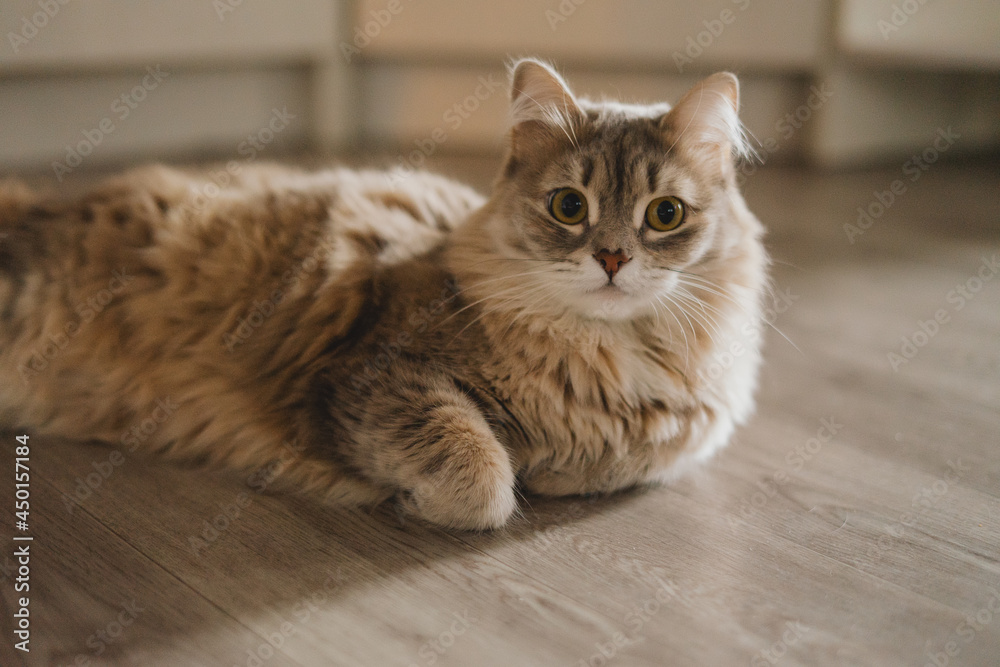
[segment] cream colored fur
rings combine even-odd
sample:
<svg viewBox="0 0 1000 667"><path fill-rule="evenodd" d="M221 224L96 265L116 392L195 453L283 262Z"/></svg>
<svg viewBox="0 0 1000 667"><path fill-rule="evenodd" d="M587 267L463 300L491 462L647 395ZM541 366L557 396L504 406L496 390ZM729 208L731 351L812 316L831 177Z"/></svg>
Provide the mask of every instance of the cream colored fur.
<svg viewBox="0 0 1000 667"><path fill-rule="evenodd" d="M489 200L440 176L332 169L311 174L279 167L247 167L217 191L204 175L155 166L120 176L76 201L39 197L10 182L0 188L0 424L52 435L108 442L265 474L266 485L301 490L336 503L376 503L393 497L407 511L443 526L480 529L502 526L517 509L517 489L552 495L605 492L674 478L722 447L751 413L760 355L760 300L767 284L761 225L747 209L735 183L734 157L747 152L737 117L739 85L730 73L707 78L672 108L579 100L551 67L528 59L513 66L508 154ZM650 201L668 195L682 199L688 217L674 231L656 232L644 221ZM587 199L588 217L579 226L560 223L549 208L553 192L569 187ZM623 257L619 272L609 274L599 260L601 250ZM135 430L158 414L151 433Z"/></svg>

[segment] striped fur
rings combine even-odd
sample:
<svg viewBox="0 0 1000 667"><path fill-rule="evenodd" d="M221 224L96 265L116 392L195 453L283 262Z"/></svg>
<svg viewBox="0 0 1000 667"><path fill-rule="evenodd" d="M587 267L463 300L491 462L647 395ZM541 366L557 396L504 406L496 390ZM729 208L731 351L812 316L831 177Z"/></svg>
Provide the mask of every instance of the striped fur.
<svg viewBox="0 0 1000 667"><path fill-rule="evenodd" d="M481 529L502 526L516 510L516 489L555 495L609 491L672 478L725 444L735 426L751 414L759 356L759 297L767 278L761 226L747 209L735 185L732 154L740 152L736 81L730 74L711 77L673 109L578 101L548 65L528 59L515 65L509 150L491 198L485 200L465 186L424 172L410 175L336 169L311 174L274 166L245 167L222 185L199 173L154 166L128 173L71 202L33 195L14 183L0 184L0 424L45 434L108 441L131 450L142 447L178 459L264 472L265 484L308 492L331 502L369 504L392 498L414 515L447 527ZM689 204L689 220L674 232L655 233L641 224L647 202L670 193ZM591 213L583 226L562 226L545 210L551 190L572 186L587 195ZM600 249L620 250L631 257L611 282L593 255ZM722 369L713 366L715 355L738 339L744 350Z"/></svg>

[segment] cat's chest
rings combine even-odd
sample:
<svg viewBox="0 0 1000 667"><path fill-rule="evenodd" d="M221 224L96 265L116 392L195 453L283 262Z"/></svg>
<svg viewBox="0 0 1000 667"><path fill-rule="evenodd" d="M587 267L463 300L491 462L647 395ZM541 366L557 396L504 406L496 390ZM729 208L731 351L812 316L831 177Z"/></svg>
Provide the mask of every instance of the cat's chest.
<svg viewBox="0 0 1000 667"><path fill-rule="evenodd" d="M684 417L696 402L673 359L662 349L630 339L615 345L592 345L577 349L558 348L543 350L536 345L508 353L504 362L494 366L494 382L499 393L531 441L527 446L577 450L592 458L611 451L619 456L638 446L670 440L682 429Z"/></svg>

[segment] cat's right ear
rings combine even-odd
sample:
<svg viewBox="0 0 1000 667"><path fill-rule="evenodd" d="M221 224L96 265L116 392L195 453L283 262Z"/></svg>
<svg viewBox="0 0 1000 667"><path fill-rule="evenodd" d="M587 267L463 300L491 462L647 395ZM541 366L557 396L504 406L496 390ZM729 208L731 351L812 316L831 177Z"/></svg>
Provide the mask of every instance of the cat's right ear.
<svg viewBox="0 0 1000 667"><path fill-rule="evenodd" d="M682 97L675 107L660 119L661 128L667 136L670 147L676 146L699 159L711 169L731 170L734 157L750 157L752 152L738 117L739 103L739 84L735 75L727 72L719 72L699 82Z"/></svg>
<svg viewBox="0 0 1000 667"><path fill-rule="evenodd" d="M510 153L512 157L521 155L526 151L543 146L553 139L571 140L575 135L575 127L586 117L565 81L551 66L539 60L527 58L514 62L511 67L510 142Z"/></svg>

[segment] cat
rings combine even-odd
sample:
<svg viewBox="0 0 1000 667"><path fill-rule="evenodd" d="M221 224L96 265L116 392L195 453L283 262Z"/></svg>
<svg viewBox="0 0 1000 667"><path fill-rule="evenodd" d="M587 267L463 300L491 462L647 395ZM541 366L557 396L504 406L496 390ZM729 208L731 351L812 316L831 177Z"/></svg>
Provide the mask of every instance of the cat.
<svg viewBox="0 0 1000 667"><path fill-rule="evenodd" d="M675 104L637 105L577 98L551 64L524 58L511 65L510 118L503 164L488 200L460 183L430 173L332 169L311 173L274 165L230 165L208 174L155 165L128 172L73 200L35 194L11 179L0 186L0 424L42 435L101 440L185 460L257 472L252 480L261 487L299 490L334 504L373 505L392 499L404 512L445 528L481 530L503 527L517 512L520 491L553 496L600 493L671 480L723 447L753 410L760 355L760 303L770 263L762 243L763 226L747 208L736 184L735 162L750 150L738 118L738 81L731 73L714 74L696 85Z"/></svg>

